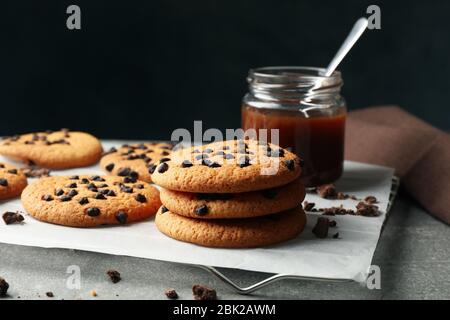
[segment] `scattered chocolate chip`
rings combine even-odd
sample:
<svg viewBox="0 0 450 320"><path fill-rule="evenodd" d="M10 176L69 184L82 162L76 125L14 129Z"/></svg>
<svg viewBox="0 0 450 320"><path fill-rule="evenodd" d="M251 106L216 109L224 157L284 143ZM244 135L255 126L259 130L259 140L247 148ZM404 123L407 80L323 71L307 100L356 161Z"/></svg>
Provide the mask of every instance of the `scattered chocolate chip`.
<svg viewBox="0 0 450 320"><path fill-rule="evenodd" d="M176 291L174 290L176 289L168 288L170 289L166 289L165 292L166 297L170 299L178 299L178 295Z"/></svg>
<svg viewBox="0 0 450 320"><path fill-rule="evenodd" d="M341 206L338 207L322 208L319 210L323 211L323 215L327 215L331 216L338 215L344 215L348 214L353 215L355 214L355 211L350 209L345 209L342 204Z"/></svg>
<svg viewBox="0 0 450 320"><path fill-rule="evenodd" d="M77 175L75 175L68 178L71 180L78 180L79 178L79 176Z"/></svg>
<svg viewBox="0 0 450 320"><path fill-rule="evenodd" d="M95 217L100 215L100 209L95 207L91 207L86 210L86 214L91 217Z"/></svg>
<svg viewBox="0 0 450 320"><path fill-rule="evenodd" d="M295 164L294 160L285 160L284 163L289 170L292 171L295 169Z"/></svg>
<svg viewBox="0 0 450 320"><path fill-rule="evenodd" d="M55 191L55 195L58 196L60 196L64 194L64 190L62 189L56 189Z"/></svg>
<svg viewBox="0 0 450 320"><path fill-rule="evenodd" d="M66 186L68 188L77 188L77 184L76 183L72 183Z"/></svg>
<svg viewBox="0 0 450 320"><path fill-rule="evenodd" d="M2 297L6 296L7 292L9 288L9 285L4 278L0 277L0 297Z"/></svg>
<svg viewBox="0 0 450 320"><path fill-rule="evenodd" d="M128 216L127 213L123 212L124 211L120 211L115 214L115 216L116 220L121 224L125 224L127 221Z"/></svg>
<svg viewBox="0 0 450 320"><path fill-rule="evenodd" d="M77 195L78 193L78 191L77 191L73 189L68 192L68 196L73 197Z"/></svg>
<svg viewBox="0 0 450 320"><path fill-rule="evenodd" d="M94 197L95 199L100 200L106 200L106 197L101 193L97 193Z"/></svg>
<svg viewBox="0 0 450 320"><path fill-rule="evenodd" d="M181 163L181 167L184 168L192 167L193 165L189 160L185 160Z"/></svg>
<svg viewBox="0 0 450 320"><path fill-rule="evenodd" d="M161 210L160 208L162 214L163 213L170 211L164 206L161 206Z"/></svg>
<svg viewBox="0 0 450 320"><path fill-rule="evenodd" d="M316 190L317 193L320 197L329 199L332 198L336 197L336 188L334 184L326 184L317 187Z"/></svg>
<svg viewBox="0 0 450 320"><path fill-rule="evenodd" d="M261 191L262 196L265 198L270 199L274 199L277 195L278 194L277 190L273 189L269 189Z"/></svg>
<svg viewBox="0 0 450 320"><path fill-rule="evenodd" d="M199 216L203 216L207 214L208 214L208 207L205 205L201 205L197 207L196 207L194 211L195 214Z"/></svg>
<svg viewBox="0 0 450 320"><path fill-rule="evenodd" d="M109 270L108 269L107 274L112 282L114 283L118 283L121 279L121 276L119 272L115 270Z"/></svg>
<svg viewBox="0 0 450 320"><path fill-rule="evenodd" d="M71 201L72 199L72 197L68 195L62 195L59 199L63 202Z"/></svg>
<svg viewBox="0 0 450 320"><path fill-rule="evenodd" d="M123 176L121 177L129 176L129 175L131 171L132 170L128 167L124 167L126 168L120 168L118 172L117 173L118 176Z"/></svg>
<svg viewBox="0 0 450 320"><path fill-rule="evenodd" d="M339 232L335 233L332 237L334 239L338 239L339 237Z"/></svg>
<svg viewBox="0 0 450 320"><path fill-rule="evenodd" d="M44 195L40 198L45 201L50 201L54 200L53 196L46 194L48 195Z"/></svg>
<svg viewBox="0 0 450 320"><path fill-rule="evenodd" d="M377 198L373 196L367 196L364 200L365 202L370 204L374 204L378 202Z"/></svg>
<svg viewBox="0 0 450 320"><path fill-rule="evenodd" d="M329 219L324 217L318 217L316 224L312 230L312 231L316 237L321 238L325 238L328 236L329 224Z"/></svg>
<svg viewBox="0 0 450 320"><path fill-rule="evenodd" d="M192 289L194 298L196 300L217 300L217 294L215 290L206 286L202 285L194 285Z"/></svg>
<svg viewBox="0 0 450 320"><path fill-rule="evenodd" d="M109 190L106 195L111 197L115 197L116 195L116 194L113 190Z"/></svg>
<svg viewBox="0 0 450 320"><path fill-rule="evenodd" d="M54 296L53 292L46 292L46 296L50 298L53 298Z"/></svg>
<svg viewBox="0 0 450 320"><path fill-rule="evenodd" d="M83 197L79 200L79 204L82 205L89 203L89 201L87 197Z"/></svg>
<svg viewBox="0 0 450 320"><path fill-rule="evenodd" d="M163 173L167 171L169 167L167 163L165 162L161 164L160 164L158 168L158 172L161 173Z"/></svg>
<svg viewBox="0 0 450 320"><path fill-rule="evenodd" d="M24 218L20 213L16 212L5 212L2 216L3 219L6 225L12 224L15 223L19 223L24 221Z"/></svg>
<svg viewBox="0 0 450 320"><path fill-rule="evenodd" d="M17 169L11 169L7 171L8 173L13 174L17 174L18 173Z"/></svg>
<svg viewBox="0 0 450 320"><path fill-rule="evenodd" d="M145 196L141 194L138 194L135 196L135 200L142 203L145 203L147 200Z"/></svg>
<svg viewBox="0 0 450 320"><path fill-rule="evenodd" d="M337 226L337 222L334 220L329 220L329 227L336 227Z"/></svg>
<svg viewBox="0 0 450 320"><path fill-rule="evenodd" d="M7 187L8 185L8 181L6 179L2 178L0 178L0 186Z"/></svg>
<svg viewBox="0 0 450 320"><path fill-rule="evenodd" d="M307 212L313 211L311 210L315 207L315 203L304 201L303 206L304 211L309 211Z"/></svg>
<svg viewBox="0 0 450 320"><path fill-rule="evenodd" d="M114 168L115 164L113 163L111 163L109 164L104 168L109 172L111 172Z"/></svg>
<svg viewBox="0 0 450 320"><path fill-rule="evenodd" d="M149 166L148 169L149 174L153 174L156 169L157 166L154 164L153 164Z"/></svg>

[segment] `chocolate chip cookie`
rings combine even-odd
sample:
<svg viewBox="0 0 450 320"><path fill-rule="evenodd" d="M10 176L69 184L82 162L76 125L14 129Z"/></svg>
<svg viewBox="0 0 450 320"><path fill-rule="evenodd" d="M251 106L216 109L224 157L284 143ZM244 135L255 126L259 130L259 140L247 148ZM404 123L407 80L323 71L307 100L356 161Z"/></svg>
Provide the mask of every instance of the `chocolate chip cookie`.
<svg viewBox="0 0 450 320"><path fill-rule="evenodd" d="M161 204L159 197L159 191L145 182L137 181L132 183L124 181L124 177L76 175L78 176L59 176L42 178L28 186L22 193L22 203L27 212L36 219L56 224L77 227L90 227L108 224L122 224L142 220L155 214Z"/></svg>
<svg viewBox="0 0 450 320"><path fill-rule="evenodd" d="M186 192L207 193L239 193L273 188L287 184L298 178L301 173L301 160L294 154L278 146L268 143L264 143L254 140L229 140L177 150L172 153L169 161L162 161L151 169L153 182L167 189Z"/></svg>
<svg viewBox="0 0 450 320"><path fill-rule="evenodd" d="M102 147L100 141L92 135L82 132L72 132L66 129L54 132L52 131L24 134L6 138L0 142L0 154L30 164L30 163L44 168L55 169L63 169L88 166L94 164L99 160L102 153Z"/></svg>
<svg viewBox="0 0 450 320"><path fill-rule="evenodd" d="M266 246L295 238L301 233L306 223L306 215L300 207L276 214L259 217L242 219L218 219L212 220L198 219L194 219L175 214L169 211L165 207L161 207L157 214L155 219L157 227L161 232L174 239L209 247L240 248Z"/></svg>
<svg viewBox="0 0 450 320"><path fill-rule="evenodd" d="M16 197L20 195L22 191L27 185L27 179L23 172L15 167L11 165L4 163L0 162L0 200L2 200Z"/></svg>
<svg viewBox="0 0 450 320"><path fill-rule="evenodd" d="M170 156L173 145L168 143L142 143L140 144L126 144L117 149L113 148L103 156L100 162L101 167L110 175L127 176L151 183L151 173L156 166L160 163L170 160Z"/></svg>
<svg viewBox="0 0 450 320"><path fill-rule="evenodd" d="M305 189L298 179L284 186L270 189L243 193L192 193L176 191L161 188L160 193L161 201L166 208L173 212L187 217L207 219L230 218L244 218L253 217L271 214L297 207L301 204L305 196Z"/></svg>

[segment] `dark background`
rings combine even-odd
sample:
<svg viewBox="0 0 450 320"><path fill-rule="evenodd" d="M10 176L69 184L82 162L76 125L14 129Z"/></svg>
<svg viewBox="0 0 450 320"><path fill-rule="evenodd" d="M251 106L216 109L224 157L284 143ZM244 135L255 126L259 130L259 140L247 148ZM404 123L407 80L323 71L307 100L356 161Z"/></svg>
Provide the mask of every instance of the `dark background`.
<svg viewBox="0 0 450 320"><path fill-rule="evenodd" d="M272 65L301 65L326 66L358 17L365 15L368 4L378 4L381 8L382 30L367 31L340 67L345 81L343 92L351 109L380 104L397 104L434 125L444 129L450 129L449 87L450 67L450 1L362 1L300 0L276 1L252 0L248 1L214 0L173 1L168 0L142 1L70 1L19 0L2 2L0 33L2 41L0 53L0 136L50 128L55 129L62 127L88 131L103 138L169 139L173 129L181 127L192 128L194 120L204 120L204 127L233 128L240 126L240 102L247 89L245 78L249 68ZM66 28L66 7L71 4L80 5L82 12L82 30L71 31Z"/></svg>

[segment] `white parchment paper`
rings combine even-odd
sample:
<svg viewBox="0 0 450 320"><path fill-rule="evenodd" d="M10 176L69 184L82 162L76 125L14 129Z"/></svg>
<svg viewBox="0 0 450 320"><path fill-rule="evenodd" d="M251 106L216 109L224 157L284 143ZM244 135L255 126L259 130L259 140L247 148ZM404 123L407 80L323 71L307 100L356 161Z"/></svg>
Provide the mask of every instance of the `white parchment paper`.
<svg viewBox="0 0 450 320"><path fill-rule="evenodd" d="M296 239L269 247L253 249L221 249L207 248L177 241L167 237L157 230L153 219L125 226L111 226L87 229L66 227L40 222L25 214L24 224L6 225L0 220L0 242L27 246L74 249L184 263L206 265L272 273L281 273L293 275L354 280L361 282L366 278L386 214L393 175L393 170L389 168L346 161L344 175L337 184L338 190L362 198L368 195L374 195L379 201L378 205L382 213L379 217L337 216L331 218L337 221L337 228L330 228L329 239L317 239L311 231L319 215L314 213L308 214L308 223L303 233ZM342 204L348 208L353 208L358 202L353 200L327 200L308 193L305 199L309 202L315 202L317 207L330 207ZM103 174L98 165L87 168L58 171L53 171L51 175L59 175L88 173ZM6 211L24 211L19 199L0 202L0 214ZM123 143L118 141L103 142L105 150L114 145ZM339 239L333 239L331 235L339 231ZM0 157L0 161L9 161Z"/></svg>

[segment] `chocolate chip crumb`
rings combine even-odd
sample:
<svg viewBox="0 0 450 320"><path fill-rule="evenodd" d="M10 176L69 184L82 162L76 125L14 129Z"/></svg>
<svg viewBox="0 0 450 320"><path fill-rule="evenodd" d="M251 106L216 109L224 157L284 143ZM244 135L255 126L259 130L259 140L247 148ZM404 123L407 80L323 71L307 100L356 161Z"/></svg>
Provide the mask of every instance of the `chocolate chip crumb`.
<svg viewBox="0 0 450 320"><path fill-rule="evenodd" d="M9 285L4 278L0 277L0 297L2 297L6 296L7 292L9 288Z"/></svg>
<svg viewBox="0 0 450 320"><path fill-rule="evenodd" d="M174 288L168 288L170 289L166 289L165 292L166 297L170 299L177 299L178 297L178 295Z"/></svg>
<svg viewBox="0 0 450 320"><path fill-rule="evenodd" d="M324 217L319 217L317 220L316 224L312 230L312 231L317 238L326 238L328 235L329 223L329 219Z"/></svg>
<svg viewBox="0 0 450 320"><path fill-rule="evenodd" d="M307 212L313 211L311 210L315 207L315 203L304 201L303 206L304 211L309 211Z"/></svg>
<svg viewBox="0 0 450 320"><path fill-rule="evenodd" d="M147 200L145 196L141 194L138 194L135 196L135 200L142 203L145 203Z"/></svg>
<svg viewBox="0 0 450 320"><path fill-rule="evenodd" d="M196 300L217 300L217 294L215 290L206 286L202 285L194 285L192 289L194 298Z"/></svg>
<svg viewBox="0 0 450 320"><path fill-rule="evenodd" d="M329 227L336 227L337 226L337 222L334 220L329 220Z"/></svg>
<svg viewBox="0 0 450 320"><path fill-rule="evenodd" d="M321 197L324 198L331 199L336 197L336 189L334 184L327 184L319 186L316 189L317 194Z"/></svg>
<svg viewBox="0 0 450 320"><path fill-rule="evenodd" d="M347 215L345 214L354 215L355 213L355 211L351 209L345 209L342 204L341 206L338 207L322 208L318 210L323 211L323 215L333 216L338 215Z"/></svg>
<svg viewBox="0 0 450 320"><path fill-rule="evenodd" d="M335 233L332 237L334 239L338 239L339 237L339 232Z"/></svg>
<svg viewBox="0 0 450 320"><path fill-rule="evenodd" d="M115 270L109 270L108 269L107 274L112 282L115 283L119 283L117 282L121 281L121 276L119 272Z"/></svg>
<svg viewBox="0 0 450 320"><path fill-rule="evenodd" d="M372 217L378 216L379 214L378 206L364 202L359 202L356 207L356 214L358 215Z"/></svg>
<svg viewBox="0 0 450 320"><path fill-rule="evenodd" d="M124 211L120 211L115 214L115 216L116 220L121 224L125 224L127 221L128 215Z"/></svg>
<svg viewBox="0 0 450 320"><path fill-rule="evenodd" d="M46 296L50 298L53 298L54 296L53 292L46 292Z"/></svg>
<svg viewBox="0 0 450 320"><path fill-rule="evenodd" d="M199 216L203 216L207 214L208 214L208 207L205 205L201 205L197 207L196 207L194 211L195 214Z"/></svg>
<svg viewBox="0 0 450 320"><path fill-rule="evenodd" d="M341 192L338 192L336 197L338 197L336 198L340 200L344 200L350 197L348 196L350 195L345 194Z"/></svg>
<svg viewBox="0 0 450 320"><path fill-rule="evenodd" d="M95 217L100 215L100 209L95 207L91 207L86 210L86 214L91 217Z"/></svg>
<svg viewBox="0 0 450 320"><path fill-rule="evenodd" d="M24 218L20 213L16 212L5 212L2 216L3 219L6 225L8 225L16 223L20 223L24 221Z"/></svg>

